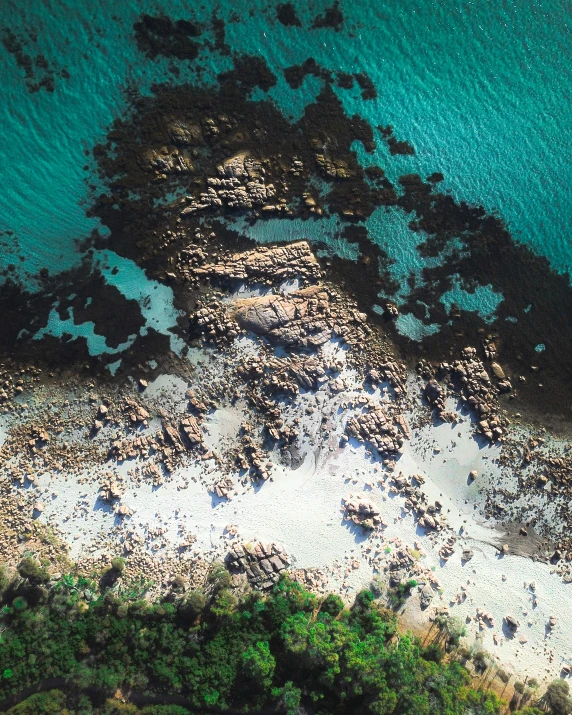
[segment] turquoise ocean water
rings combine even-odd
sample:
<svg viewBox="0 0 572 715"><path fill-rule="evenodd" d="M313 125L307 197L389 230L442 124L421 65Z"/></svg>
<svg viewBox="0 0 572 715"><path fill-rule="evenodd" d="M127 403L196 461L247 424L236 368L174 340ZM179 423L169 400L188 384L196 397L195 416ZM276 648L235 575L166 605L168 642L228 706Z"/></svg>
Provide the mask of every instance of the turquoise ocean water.
<svg viewBox="0 0 572 715"><path fill-rule="evenodd" d="M569 70L572 22L569 3L564 0L492 0L488 3L427 0L379 2L342 0L343 30L308 30L312 18L331 4L327 2L294 3L304 27L285 27L276 20L275 4L256 1L240 5L226 0L216 5L219 16L226 21L227 42L235 52L262 55L280 80L268 94L289 117L298 117L321 88L321 81L307 76L301 91L292 91L283 78L282 69L311 57L328 69L368 73L377 87L378 99L363 102L358 89L339 92L348 114L360 114L374 126L392 124L397 138L412 142L416 156L392 157L381 141L374 156L359 152L364 163L380 163L393 181L399 174L443 172L446 186L456 198L480 204L505 218L514 236L547 257L557 271L572 270L572 243L567 237L572 208L571 128L572 124L572 76ZM25 3L3 0L2 24L23 41L22 49L32 57L43 54L55 78L55 92L29 92L13 55L0 43L0 72L3 94L0 104L0 163L4 175L0 195L0 270L11 264L30 288L41 267L55 273L79 262L78 242L96 228L106 231L84 214L90 199L86 179L93 181L86 152L102 139L111 121L128 108L123 89L129 84L146 93L154 81L174 81L166 58L149 61L138 51L131 28L142 12L208 22L215 6L170 0L112 3L106 0L29 0ZM414 249L420 239L409 231L405 216L377 211L367 222L374 239L394 258L393 275L402 280L428 263ZM485 285L469 295L457 284L447 298L490 317L502 298ZM303 225L305 235L329 243L331 250L349 257L333 223L315 221ZM217 73L230 67L231 59L216 53L202 53L198 61L203 67L202 82L214 82ZM300 237L296 226L273 223L252 228L258 241ZM114 282L127 297L134 296L133 271L120 271ZM192 64L181 61L178 81L197 80ZM140 273L136 279L141 297L158 289ZM171 310L160 311L165 329L175 321ZM413 337L419 325L402 326ZM47 331L69 330L53 324ZM165 297L153 301L155 312ZM93 350L106 348L95 340Z"/></svg>

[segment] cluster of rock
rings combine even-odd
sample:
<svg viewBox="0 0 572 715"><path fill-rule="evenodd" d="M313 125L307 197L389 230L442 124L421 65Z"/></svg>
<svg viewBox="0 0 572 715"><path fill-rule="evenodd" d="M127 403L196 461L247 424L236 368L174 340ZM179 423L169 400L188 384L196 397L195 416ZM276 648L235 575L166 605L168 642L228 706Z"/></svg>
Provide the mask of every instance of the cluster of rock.
<svg viewBox="0 0 572 715"><path fill-rule="evenodd" d="M140 404L137 401L130 398L125 398L123 402L123 411L127 416L131 425L135 425L140 424L147 425L147 422L151 414ZM103 415L107 415L107 409L105 405L101 405L99 408L99 415L102 415L102 407L105 411Z"/></svg>
<svg viewBox="0 0 572 715"><path fill-rule="evenodd" d="M209 410L215 406L215 403L211 400L205 397L199 397L193 389L190 388L186 391L185 396L189 404L189 409L200 415L206 414Z"/></svg>
<svg viewBox="0 0 572 715"><path fill-rule="evenodd" d="M244 423L241 428L241 447L236 457L236 463L239 468L244 470L248 470L250 477L255 480L261 480L266 481L270 476L269 470L272 465L266 458L265 453L260 448L252 435L252 426L248 423Z"/></svg>
<svg viewBox="0 0 572 715"><path fill-rule="evenodd" d="M517 620L511 615L507 614L504 619L507 627L510 631L515 631L519 628L520 624L521 623Z"/></svg>
<svg viewBox="0 0 572 715"><path fill-rule="evenodd" d="M398 493L405 497L404 508L407 512L411 511L416 515L419 525L424 528L430 530L439 530L445 525L444 519L441 515L442 505L438 500L433 504L428 503L427 497L420 488L424 481L422 475L417 474L408 479L401 474L393 478L390 492Z"/></svg>
<svg viewBox="0 0 572 715"><path fill-rule="evenodd" d="M25 368L11 369L4 363L0 363L0 413L7 413L11 406L11 401L23 393L25 388L31 386L32 382L37 382L40 378L41 370L32 366Z"/></svg>
<svg viewBox="0 0 572 715"><path fill-rule="evenodd" d="M105 404L101 403L98 408L97 413L93 422L92 429L94 432L98 432L106 423L109 419L108 413L110 408Z"/></svg>
<svg viewBox="0 0 572 715"><path fill-rule="evenodd" d="M434 593L430 586L425 585L420 591L419 595L419 599L420 605L421 610L424 610L428 608L434 596Z"/></svg>
<svg viewBox="0 0 572 715"><path fill-rule="evenodd" d="M244 153L240 153L228 159L221 165L217 166L217 176L206 178L206 190L200 193L199 199L189 196L185 198L186 207L179 213L182 217L211 208L217 209L222 207L243 209L266 205L269 199L273 198L276 193L274 185L265 183L265 170L259 162Z"/></svg>
<svg viewBox="0 0 572 715"><path fill-rule="evenodd" d="M479 419L477 429L491 442L500 440L504 434L504 421L499 415L498 393L512 389L510 383L506 378L502 369L496 362L491 363L491 370L497 381L495 385L481 360L476 357L476 348L468 347L461 352L461 359L450 362L442 362L438 368L438 376L449 388L459 392L461 401L475 413ZM447 411L445 403L447 392L435 378L431 378L424 387L424 395L427 401L445 421L455 421L456 415ZM428 367L424 364L419 366L420 371L426 371Z"/></svg>
<svg viewBox="0 0 572 715"><path fill-rule="evenodd" d="M418 522L420 526L426 529L437 530L441 529L443 526L443 524L439 514L435 510L434 514L429 512L429 508L431 508L431 504L428 508L427 511L423 513L424 507L423 505L417 507L418 518Z"/></svg>
<svg viewBox="0 0 572 715"><path fill-rule="evenodd" d="M195 168L188 149L180 149L173 146L169 148L164 147L160 150L154 149L149 149L146 154L145 161L148 169L155 172L157 179L166 179L169 174L193 172Z"/></svg>
<svg viewBox="0 0 572 715"><path fill-rule="evenodd" d="M406 370L406 365L399 365L396 361L388 360L377 365L375 369L368 370L365 381L373 386L378 386L385 381L394 389L396 396L404 395L406 390L404 377Z"/></svg>
<svg viewBox="0 0 572 715"><path fill-rule="evenodd" d="M366 330L358 330L352 323L362 323L362 314L341 317L341 313L334 314L331 304L331 293L322 286L315 285L285 294L274 293L243 299L238 299L226 305L215 299L197 304L197 308L189 317L190 338L202 337L210 342L222 345L237 337L241 329L265 338L272 344L300 348L317 348L329 341L334 334L341 336L350 344L366 337Z"/></svg>
<svg viewBox="0 0 572 715"><path fill-rule="evenodd" d="M30 438L28 441L28 446L31 452L34 453L46 446L50 440L50 436L45 428L33 425L30 429Z"/></svg>
<svg viewBox="0 0 572 715"><path fill-rule="evenodd" d="M150 455L152 451L160 451L165 444L160 435L154 434L142 435L138 435L133 438L116 439L111 444L109 452L109 456L119 462L138 457L146 457Z"/></svg>
<svg viewBox="0 0 572 715"><path fill-rule="evenodd" d="M100 491L100 498L108 504L121 499L123 495L123 488L114 478L110 473L105 480L101 483L99 493Z"/></svg>
<svg viewBox="0 0 572 715"><path fill-rule="evenodd" d="M328 156L323 153L316 153L315 157L316 163L321 172L327 177L333 179L344 179L349 178L352 174L345 161Z"/></svg>
<svg viewBox="0 0 572 715"><path fill-rule="evenodd" d="M235 320L230 317L222 304L216 300L210 300L206 301L198 301L195 309L189 316L189 336L192 340L201 337L205 342L215 344L219 346L225 345L233 340L239 335L240 329Z"/></svg>
<svg viewBox="0 0 572 715"><path fill-rule="evenodd" d="M400 452L404 442L404 437L407 436L404 420L397 420L396 416L388 406L376 405L367 411L349 419L345 428L346 436L371 444L382 454L396 454Z"/></svg>
<svg viewBox="0 0 572 715"><path fill-rule="evenodd" d="M172 143L178 146L193 146L199 143L203 143L203 132L199 124L192 124L180 121L177 121L172 123L169 128L169 132ZM208 127L212 126L205 122L205 133L209 133Z"/></svg>
<svg viewBox="0 0 572 715"><path fill-rule="evenodd" d="M404 546L400 544L390 555L388 561L388 569L390 574L389 581L390 587L395 588L399 586L409 578L411 569L414 565L415 561L408 549Z"/></svg>
<svg viewBox="0 0 572 715"><path fill-rule="evenodd" d="M0 448L0 454L6 475L11 477L14 481L21 483L27 480L35 485L39 475L49 472L56 473L68 470L76 472L87 464L101 463L101 445L94 440L82 438L89 434L92 421L91 409L86 408L84 401L79 409L73 409L66 393L66 399L43 403L41 407L22 404L28 415L28 419L24 421L15 421L11 426Z"/></svg>
<svg viewBox="0 0 572 715"><path fill-rule="evenodd" d="M439 552L440 558L446 561L452 556L455 552L454 546L456 542L456 536L450 536L441 546Z"/></svg>
<svg viewBox="0 0 572 715"><path fill-rule="evenodd" d="M480 630L484 630L485 627L490 628L494 627L495 623L493 615L481 608L477 606L475 620Z"/></svg>
<svg viewBox="0 0 572 715"><path fill-rule="evenodd" d="M223 476L214 483L209 489L213 494L220 498L224 498L228 499L230 494L234 488L234 484L231 478L227 476Z"/></svg>
<svg viewBox="0 0 572 715"><path fill-rule="evenodd" d="M139 457L146 458L155 453L168 472L172 472L177 464L177 456L191 449L197 449L201 452L205 452L202 429L198 420L195 416L189 414L179 420L177 425L164 411L160 410L158 414L161 419L162 431L151 434L138 434L132 438L128 437L114 440L111 444L109 451L109 458L121 462Z"/></svg>
<svg viewBox="0 0 572 715"><path fill-rule="evenodd" d="M327 570L314 567L310 568L296 569L290 569L288 574L291 579L303 585L306 589L310 590L314 593L328 594L331 590L328 586L329 582L329 574Z"/></svg>
<svg viewBox="0 0 572 715"><path fill-rule="evenodd" d="M383 525L379 510L374 503L361 495L355 495L350 494L347 498L343 499L344 509L344 519L351 521L355 524L361 526L366 529L372 530L377 527Z"/></svg>
<svg viewBox="0 0 572 715"><path fill-rule="evenodd" d="M256 249L230 255L223 260L215 263L207 263L194 269L194 274L203 277L247 281L251 283L258 283L277 284L289 279L298 278L308 281L316 281L321 278L322 272L319 264L309 245L306 241L299 241L282 246L266 247L262 246Z"/></svg>
<svg viewBox="0 0 572 715"><path fill-rule="evenodd" d="M330 366L324 365L323 361L315 356L294 355L288 358L269 357L265 358L254 358L240 363L237 369L237 373L248 382L256 381L260 388L268 395L285 395L293 397L298 394L300 388L315 391L322 384L328 380L326 369Z"/></svg>
<svg viewBox="0 0 572 715"><path fill-rule="evenodd" d="M161 410L160 415L164 434L168 443L170 443L177 452L183 452L187 449L203 445L203 434L202 429L196 417L189 414L180 420L178 426L175 426L166 413Z"/></svg>
<svg viewBox="0 0 572 715"><path fill-rule="evenodd" d="M180 429L192 447L203 444L203 433L199 423L193 415L188 415L180 421Z"/></svg>
<svg viewBox="0 0 572 715"><path fill-rule="evenodd" d="M440 416L446 409L445 403L446 397L446 392L436 379L432 378L426 384L423 391L424 397L432 408L436 409Z"/></svg>
<svg viewBox="0 0 572 715"><path fill-rule="evenodd" d="M265 544L261 542L238 544L234 545L227 555L226 562L230 570L246 574L250 584L256 588L263 590L271 588L278 580L282 572L290 565L290 561L283 548L275 544Z"/></svg>

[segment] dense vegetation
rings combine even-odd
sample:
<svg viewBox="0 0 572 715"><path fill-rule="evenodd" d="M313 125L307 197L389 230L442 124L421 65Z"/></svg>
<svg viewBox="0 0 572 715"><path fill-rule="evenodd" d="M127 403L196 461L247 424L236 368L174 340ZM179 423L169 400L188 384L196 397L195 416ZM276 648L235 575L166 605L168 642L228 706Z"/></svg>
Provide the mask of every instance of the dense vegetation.
<svg viewBox="0 0 572 715"><path fill-rule="evenodd" d="M470 688L468 671L454 658L443 658L443 650L434 643L425 648L411 635L397 632L395 615L379 605L370 591L361 592L349 610L336 595L320 599L285 577L266 598L252 591L237 598L231 589L229 575L222 567L213 569L205 591L173 592L161 602L153 603L138 599L137 592L119 592L116 586L100 590L93 582L68 576L49 589L44 586L48 573L29 561L20 566L20 579L12 584L0 572L0 584L5 602L0 647L0 700L43 680L65 677L75 684L64 693L57 690L34 695L8 711L22 715L26 713L144 713L148 715L175 715L232 709L248 713L267 706L283 712L341 713L408 714L423 715L501 712L501 701L491 692ZM149 705L141 709L107 699L118 687L131 688L140 693L182 694L187 698L185 707ZM116 580L123 566L118 560L104 578L107 587Z"/></svg>

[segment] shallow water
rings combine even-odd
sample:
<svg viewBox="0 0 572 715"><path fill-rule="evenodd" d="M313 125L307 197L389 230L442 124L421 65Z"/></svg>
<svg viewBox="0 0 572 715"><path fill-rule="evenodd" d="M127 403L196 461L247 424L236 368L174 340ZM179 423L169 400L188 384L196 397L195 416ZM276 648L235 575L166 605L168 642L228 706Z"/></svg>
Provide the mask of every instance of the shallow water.
<svg viewBox="0 0 572 715"><path fill-rule="evenodd" d="M234 51L262 55L280 80L268 93L289 117L298 118L320 89L322 80L307 76L301 90L293 91L283 78L282 70L311 56L330 70L366 71L378 89L378 99L363 102L358 90L337 90L348 114L359 113L373 125L392 123L397 138L409 140L417 155L391 157L383 141L372 156L355 146L363 163L382 163L391 181L404 172L443 172L446 186L456 198L480 203L504 217L516 237L547 257L559 272L572 268L572 246L567 238L572 205L569 127L572 123L571 82L568 63L572 21L566 1L459 3L453 0L412 0L407 3L340 3L345 19L342 31L308 29L312 18L330 4L322 1L296 5L304 27L283 27L276 19L274 9L261 0L249 4L250 12L226 24L227 41ZM0 270L11 264L30 288L40 267L57 272L79 262L78 242L96 229L105 234L105 229L84 214L97 187L86 152L102 139L111 121L127 109L126 85L146 94L153 82L196 80L195 67L201 66L200 82L214 82L217 73L230 67L231 59L216 52L202 53L196 65L182 60L180 77L173 79L167 58L147 59L138 51L131 28L142 12L159 13L158 4L145 0L117 4L112 8L78 0L32 0L26 3L4 2L3 23L23 42L22 49L33 59L43 53L49 66L37 76L52 75L56 90L30 93L13 55L0 43L0 71L3 81L3 101L0 105L0 161L5 170L0 202ZM411 271L417 276L430 259L421 259L415 248L420 239L409 231L403 217L375 213L367 223L373 237L395 262L390 270L402 284ZM449 299L490 319L499 300L483 286L470 294L456 287ZM309 239L328 241L331 252L355 259L327 221L301 227ZM212 6L193 7L176 0L163 0L159 10L176 19L193 17L208 23ZM304 237L293 224L287 231L269 221L249 231L259 241ZM234 15L234 2L219 3L219 16L228 21Z"/></svg>

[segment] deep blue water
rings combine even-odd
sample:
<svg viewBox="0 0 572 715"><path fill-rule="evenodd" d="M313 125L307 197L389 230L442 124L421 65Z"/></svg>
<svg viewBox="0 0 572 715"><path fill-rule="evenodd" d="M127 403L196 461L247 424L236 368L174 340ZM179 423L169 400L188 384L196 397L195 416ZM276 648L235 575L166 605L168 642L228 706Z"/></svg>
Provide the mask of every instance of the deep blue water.
<svg viewBox="0 0 572 715"><path fill-rule="evenodd" d="M398 139L408 139L416 149L416 156L391 157L382 141L374 155L359 153L364 163L380 163L393 181L399 174L443 172L446 186L456 198L478 203L504 217L514 236L548 258L558 272L572 269L572 245L567 236L572 209L572 174L570 130L572 119L570 49L572 37L570 5L564 0L493 0L489 3L448 0L409 0L405 2L342 2L340 6L345 19L342 31L308 29L311 19L330 2L295 3L304 27L285 27L276 21L275 6L260 1L248 3L226 27L227 41L234 51L263 55L280 82L268 93L288 117L298 117L320 89L322 81L308 76L301 91L292 91L280 71L311 56L328 69L369 73L379 93L375 101L362 101L358 90L339 92L348 114L358 113L374 125L392 123ZM14 233L0 235L0 269L12 263L29 287L43 266L54 273L78 262L77 242L100 225L84 215L90 199L86 178L93 179L85 152L103 138L111 121L127 109L124 88L128 82L145 93L155 81L174 81L165 58L149 61L138 51L131 27L142 12L208 21L214 6L166 0L157 3L143 0L112 4L72 0L29 0L25 3L4 1L2 23L24 41L23 50L33 57L43 53L55 77L55 90L30 93L14 57L0 43L0 72L3 94L0 106L0 163L4 170L0 200L0 230ZM420 239L409 231L405 216L377 211L367 222L372 237L396 260L391 270L400 281L428 264L414 249ZM456 285L449 299L490 318L502 297L483 285L472 295ZM318 221L304 225L304 234L329 243L331 250L347 255L347 248L336 236L336 225ZM202 82L214 82L217 73L231 66L230 58L214 52L201 56ZM283 225L270 223L252 230L260 242L286 235ZM133 276L123 270L116 284L127 295L133 292ZM236 2L217 3L220 17L229 21L237 9ZM191 65L182 61L179 81L198 80ZM401 326L414 337L421 324ZM285 231L294 239L300 237L294 224ZM173 324L173 315L163 311L165 326ZM143 292L156 291L151 281ZM59 76L64 69L70 78Z"/></svg>

